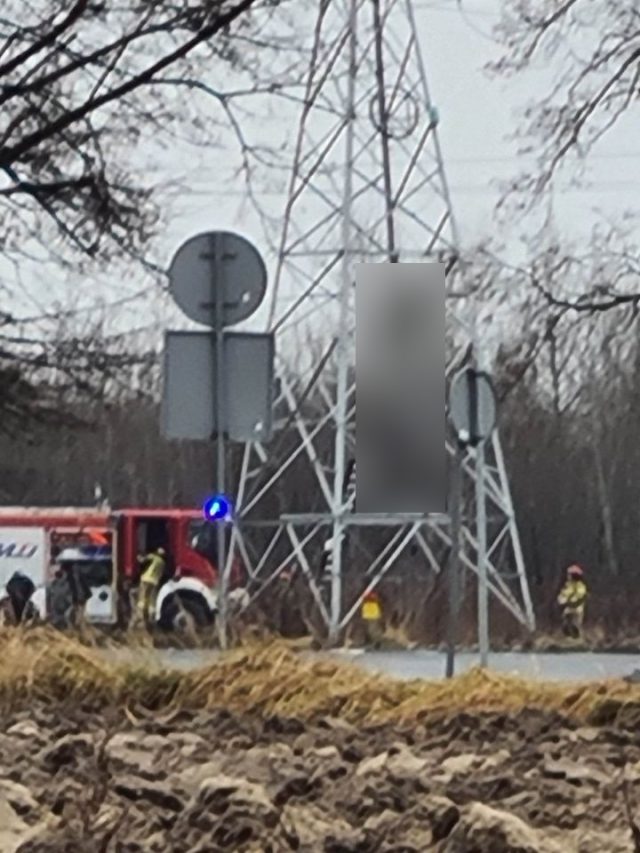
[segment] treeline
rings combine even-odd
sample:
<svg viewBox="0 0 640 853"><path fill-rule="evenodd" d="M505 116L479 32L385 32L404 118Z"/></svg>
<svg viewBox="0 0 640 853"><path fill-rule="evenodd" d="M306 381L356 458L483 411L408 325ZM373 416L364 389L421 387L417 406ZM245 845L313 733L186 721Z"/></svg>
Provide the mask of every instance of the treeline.
<svg viewBox="0 0 640 853"><path fill-rule="evenodd" d="M640 359L636 351L621 370L619 362L600 360L598 372L569 406L562 408L539 373L529 370L509 392L501 407L500 426L539 629L548 632L558 623L554 602L567 563L577 561L584 565L590 590L589 625L609 634L636 634L640 532L636 517L640 490L640 448L637 437L640 420ZM160 435L158 407L149 396L123 393L70 406L74 417L64 423L36 422L16 435L0 434L0 501L6 505L92 505L97 484L113 506L199 505L215 481L215 449L204 442L168 442ZM429 571L425 556L415 548L405 550L381 587L390 623L412 639L435 642L444 638L444 591L442 578ZM269 627L294 633L308 628L318 617L301 578L293 585L273 584L260 599L262 614ZM270 515L311 507L308 498L318 489L303 453L280 481L264 510ZM346 557L345 601L349 603L361 587L364 567L386 539L370 531L349 544ZM499 605L493 606L492 625L495 638L516 640L521 632ZM472 641L475 630L475 582L467 577L462 632ZM276 461L297 443L293 427L287 422L274 439ZM312 570L321 578L323 534L318 535L311 551ZM497 388L505 388L511 365L504 363L497 368ZM268 534L263 532L252 541L254 557L266 546ZM331 436L327 431L320 438L320 452L330 458ZM229 461L237 477L242 452L236 447ZM287 550L284 538L273 551L274 565ZM313 415L315 402L312 394L305 404ZM444 562L448 554L441 546L435 555Z"/></svg>

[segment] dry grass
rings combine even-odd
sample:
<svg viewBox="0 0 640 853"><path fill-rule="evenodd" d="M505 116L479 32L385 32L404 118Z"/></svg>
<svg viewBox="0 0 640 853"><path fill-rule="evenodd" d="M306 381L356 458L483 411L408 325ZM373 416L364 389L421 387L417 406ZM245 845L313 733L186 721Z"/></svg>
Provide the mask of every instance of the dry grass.
<svg viewBox="0 0 640 853"><path fill-rule="evenodd" d="M368 674L352 665L325 659L306 659L279 643L245 648L230 653L211 665L188 673L148 666L142 654L140 665L111 663L102 652L46 628L29 631L5 631L0 634L0 705L5 711L25 706L34 700L52 703L71 702L96 708L108 705L132 709L139 707L160 710L225 708L232 711L308 718L320 715L339 716L356 723L408 722L442 716L457 712L516 711L525 707L559 711L582 722L636 724L640 718L640 687L620 681L566 685L536 682L475 670L449 681L421 681L403 682Z"/></svg>
<svg viewBox="0 0 640 853"><path fill-rule="evenodd" d="M415 648L419 645L411 639L410 633L405 623L398 625L386 625L384 633L384 646L389 648L410 650Z"/></svg>

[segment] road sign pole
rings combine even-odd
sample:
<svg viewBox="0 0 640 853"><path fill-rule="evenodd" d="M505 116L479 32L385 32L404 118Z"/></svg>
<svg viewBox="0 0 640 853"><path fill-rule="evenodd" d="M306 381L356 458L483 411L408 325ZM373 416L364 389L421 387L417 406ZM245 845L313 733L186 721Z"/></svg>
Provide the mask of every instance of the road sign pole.
<svg viewBox="0 0 640 853"><path fill-rule="evenodd" d="M487 560L486 549L486 513L484 436L480 435L478 403L478 375L475 370L468 374L469 380L470 426L470 441L476 452L476 474L475 485L476 502L478 599L478 638L480 658L480 666L486 668L488 664L489 644L488 609L489 600L488 595Z"/></svg>
<svg viewBox="0 0 640 853"><path fill-rule="evenodd" d="M187 317L212 329L211 345L206 348L206 356L214 356L215 372L212 382L210 364L203 359L200 333L192 332L178 344L175 332L169 334L168 341L173 340L173 349L166 348L169 356L173 352L173 360L166 356L163 414L164 431L169 437L188 438L203 438L216 431L216 491L224 501L226 440L252 440L256 431L263 440L270 433L272 414L272 385L273 339L269 342L267 379L256 387L254 371L247 388L237 375L246 375L247 349L237 350L243 334L225 336L225 328L247 319L256 311L265 295L267 283L266 266L257 249L246 239L231 231L202 232L184 243L173 257L169 270L170 291L176 303ZM232 551L227 555L226 526L232 519L215 515L216 533L218 581L217 623L220 646L224 649L228 644L228 596ZM213 387L212 407L207 399L204 409L194 402L191 388L183 388L177 377L186 376L189 385L193 385L192 368L199 374L199 381ZM233 383L229 378L230 367L235 367ZM262 401L262 407L256 403L256 396ZM257 349L252 343L250 353ZM211 431L211 419L216 429Z"/></svg>
<svg viewBox="0 0 640 853"><path fill-rule="evenodd" d="M454 675L455 661L455 653L460 602L460 566L462 483L462 449L456 441L452 464L451 491L451 548L448 572L449 614L448 612L447 640L446 677L450 678Z"/></svg>
<svg viewBox="0 0 640 853"><path fill-rule="evenodd" d="M484 668L488 667L489 647L489 630L488 609L489 603L488 592L486 526L485 462L485 454L484 445L481 441L476 449L476 504L478 591L478 637L480 657L480 666Z"/></svg>
<svg viewBox="0 0 640 853"><path fill-rule="evenodd" d="M488 667L489 645L489 621L488 617L489 603L486 516L485 456L484 442L493 434L496 418L496 401L490 377L479 369L474 357L474 364L455 376L452 383L449 400L449 412L460 444L475 447L475 485L478 593L478 633L481 667Z"/></svg>
<svg viewBox="0 0 640 853"><path fill-rule="evenodd" d="M216 476L216 492L222 496L225 492L225 433L226 409L224 395L225 374L224 357L224 275L222 263L224 238L221 234L213 234L211 240L214 272L213 285L215 304L215 354L216 374L215 385L216 443L217 453ZM222 649L226 649L228 642L227 608L228 596L228 574L226 564L226 518L217 522L217 564L219 584L218 619L219 642Z"/></svg>

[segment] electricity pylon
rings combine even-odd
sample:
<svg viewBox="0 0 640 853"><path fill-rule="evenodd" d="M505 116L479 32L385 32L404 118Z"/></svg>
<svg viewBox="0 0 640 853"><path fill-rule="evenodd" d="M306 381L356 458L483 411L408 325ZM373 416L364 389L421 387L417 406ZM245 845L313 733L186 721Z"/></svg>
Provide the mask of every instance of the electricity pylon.
<svg viewBox="0 0 640 853"><path fill-rule="evenodd" d="M295 147L277 254L268 323L278 338L280 395L277 405L278 432L268 447L257 443L245 446L232 539L250 570L252 595L260 595L293 561L304 574L330 638L335 641L356 612L365 592L376 586L408 549L436 573L444 566L451 541L448 516L362 515L353 512L353 471L349 488L349 465L354 453L354 264L360 262L443 262L447 269L448 376L469 359L482 368L483 354L477 332L475 299L451 204L438 135L439 113L431 99L411 0L322 0L317 17L303 106L294 133ZM466 500L460 564L486 581L486 592L495 596L520 623L533 630L534 617L500 441L497 433L483 451L468 451L464 463ZM345 584L345 541L362 544L375 528L376 544L353 588ZM479 629L486 632L486 603L480 595ZM286 479L294 467L297 485Z"/></svg>

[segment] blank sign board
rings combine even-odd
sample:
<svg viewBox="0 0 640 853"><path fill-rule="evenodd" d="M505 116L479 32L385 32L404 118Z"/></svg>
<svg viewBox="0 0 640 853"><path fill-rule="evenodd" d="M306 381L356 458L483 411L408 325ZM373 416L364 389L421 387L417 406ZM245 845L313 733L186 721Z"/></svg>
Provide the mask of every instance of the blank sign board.
<svg viewBox="0 0 640 853"><path fill-rule="evenodd" d="M214 332L167 332L165 338L165 377L162 405L162 425L164 436L174 439L208 440L217 433L215 406L216 350ZM224 409L226 413L225 433L235 441L268 440L271 434L274 381L274 339L272 334L238 333L224 333L225 366Z"/></svg>

